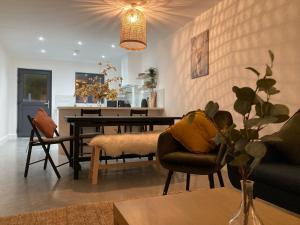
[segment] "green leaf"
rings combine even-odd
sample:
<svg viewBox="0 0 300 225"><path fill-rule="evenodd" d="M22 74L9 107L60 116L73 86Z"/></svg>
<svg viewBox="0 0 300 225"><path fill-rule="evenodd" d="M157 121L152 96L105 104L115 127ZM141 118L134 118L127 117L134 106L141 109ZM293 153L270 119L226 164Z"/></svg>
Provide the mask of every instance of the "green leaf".
<svg viewBox="0 0 300 225"><path fill-rule="evenodd" d="M273 104L268 102L263 102L263 104L256 104L255 108L256 112L256 115L260 117L264 117L269 116L271 115L271 111L273 107Z"/></svg>
<svg viewBox="0 0 300 225"><path fill-rule="evenodd" d="M214 121L216 125L220 130L227 129L233 124L233 119L231 113L227 111L219 111L215 114L214 119Z"/></svg>
<svg viewBox="0 0 300 225"><path fill-rule="evenodd" d="M267 151L266 145L261 142L250 142L246 145L245 149L247 153L251 156L255 158L263 158L265 155Z"/></svg>
<svg viewBox="0 0 300 225"><path fill-rule="evenodd" d="M236 142L240 139L242 138L242 136L239 130L235 129L233 129L232 131L231 129L230 136L231 141Z"/></svg>
<svg viewBox="0 0 300 225"><path fill-rule="evenodd" d="M255 95L255 91L252 89L248 87L239 88L235 86L234 88L233 86L233 92L235 92L237 98L241 100L251 102L251 103L254 102Z"/></svg>
<svg viewBox="0 0 300 225"><path fill-rule="evenodd" d="M286 121L290 118L288 115L278 115L280 116L275 116L277 117L277 121L273 123L282 123Z"/></svg>
<svg viewBox="0 0 300 225"><path fill-rule="evenodd" d="M258 87L260 91L264 91L267 92L276 84L276 80L269 78L267 79L261 79L257 81L257 87Z"/></svg>
<svg viewBox="0 0 300 225"><path fill-rule="evenodd" d="M233 159L230 163L230 165L238 167L241 167L246 166L251 159L251 157L247 154L243 153L241 154L240 154Z"/></svg>
<svg viewBox="0 0 300 225"><path fill-rule="evenodd" d="M239 113L244 116L245 115L251 111L251 103L247 101L242 101L244 100L237 99L234 105L234 107L235 111Z"/></svg>
<svg viewBox="0 0 300 225"><path fill-rule="evenodd" d="M254 101L254 104L263 104L264 102L264 101L260 96L256 94Z"/></svg>
<svg viewBox="0 0 300 225"><path fill-rule="evenodd" d="M280 104L275 104L275 106L274 104L271 110L270 113L272 116L286 115L289 115L289 108L287 106Z"/></svg>
<svg viewBox="0 0 300 225"><path fill-rule="evenodd" d="M240 139L236 142L234 146L235 152L241 152L245 151L245 148L248 143L248 140L246 138L242 138Z"/></svg>
<svg viewBox="0 0 300 225"><path fill-rule="evenodd" d="M219 106L218 103L216 103L212 101L208 102L208 103L205 108L205 113L208 117L212 119L218 111L219 110Z"/></svg>
<svg viewBox="0 0 300 225"><path fill-rule="evenodd" d="M278 121L278 118L270 116L266 116L268 117L260 118L254 118L244 121L244 123L245 127L249 128L256 127L260 127L267 124L274 123Z"/></svg>
<svg viewBox="0 0 300 225"><path fill-rule="evenodd" d="M273 116L277 118L277 121L273 123L280 123L284 122L289 119L289 108L287 106L280 104L275 104L272 108L271 112L269 113Z"/></svg>
<svg viewBox="0 0 300 225"><path fill-rule="evenodd" d="M272 65L273 63L275 58L274 53L270 50L268 50L269 55L271 60Z"/></svg>
<svg viewBox="0 0 300 225"><path fill-rule="evenodd" d="M265 76L268 76L266 77L271 76L273 75L273 72L270 66L268 65L266 65L266 72Z"/></svg>
<svg viewBox="0 0 300 225"><path fill-rule="evenodd" d="M272 87L268 92L269 95L275 95L281 92L274 87Z"/></svg>
<svg viewBox="0 0 300 225"><path fill-rule="evenodd" d="M248 68L244 68L251 71L257 75L259 78L260 74L257 70L252 67L246 67Z"/></svg>
<svg viewBox="0 0 300 225"><path fill-rule="evenodd" d="M241 135L242 133L243 137L248 138L251 140L255 140L259 138L259 134L257 129L241 129Z"/></svg>

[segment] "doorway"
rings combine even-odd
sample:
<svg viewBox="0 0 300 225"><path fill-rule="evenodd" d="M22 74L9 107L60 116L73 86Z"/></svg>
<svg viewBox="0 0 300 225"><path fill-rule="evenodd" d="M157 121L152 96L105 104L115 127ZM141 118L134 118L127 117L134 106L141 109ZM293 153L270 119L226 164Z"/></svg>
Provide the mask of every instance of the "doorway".
<svg viewBox="0 0 300 225"><path fill-rule="evenodd" d="M36 112L38 108L43 108L51 116L52 100L52 71L44 70L22 69L18 68L18 105L17 128L17 133L18 137L29 137L30 135L31 127L27 117L27 115L34 117Z"/></svg>

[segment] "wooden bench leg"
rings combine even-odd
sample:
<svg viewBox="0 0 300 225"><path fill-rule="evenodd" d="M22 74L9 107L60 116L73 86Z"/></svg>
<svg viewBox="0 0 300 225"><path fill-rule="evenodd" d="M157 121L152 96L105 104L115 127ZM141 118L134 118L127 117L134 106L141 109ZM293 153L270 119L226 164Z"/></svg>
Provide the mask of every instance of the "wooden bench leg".
<svg viewBox="0 0 300 225"><path fill-rule="evenodd" d="M102 150L98 147L94 147L92 151L91 165L90 168L90 178L92 182L92 184L97 184L98 182L98 173L100 165L99 161L100 155L100 151Z"/></svg>

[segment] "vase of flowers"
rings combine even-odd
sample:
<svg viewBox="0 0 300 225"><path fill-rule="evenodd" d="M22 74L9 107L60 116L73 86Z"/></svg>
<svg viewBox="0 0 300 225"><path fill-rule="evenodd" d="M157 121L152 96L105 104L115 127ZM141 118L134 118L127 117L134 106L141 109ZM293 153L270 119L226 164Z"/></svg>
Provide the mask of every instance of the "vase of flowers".
<svg viewBox="0 0 300 225"><path fill-rule="evenodd" d="M76 82L76 86L77 86L74 96L76 96L80 97L85 104L86 104L88 100L88 96L90 95L90 88L88 84L83 82Z"/></svg>
<svg viewBox="0 0 300 225"><path fill-rule="evenodd" d="M116 100L118 96L118 93L121 91L122 77L118 76L116 76L110 79L105 79L104 83L101 82L101 78L97 76L93 79L91 83L86 83L80 82L82 83L76 82L77 87L75 92L75 96L82 98L84 102L87 102L89 96L93 96L94 102L96 102L99 107L101 107L101 104L104 99L112 100ZM117 71L115 67L111 64L107 64L100 70L100 74L104 75L106 78L109 74L109 71ZM112 88L111 85L115 85L115 88ZM102 65L101 61L98 65L102 66Z"/></svg>
<svg viewBox="0 0 300 225"><path fill-rule="evenodd" d="M239 129L233 121L232 116L229 111L219 111L219 107L218 103L210 102L205 106L205 114L216 126L218 133L215 139L215 143L226 149L225 153L223 157L223 162L227 161L230 165L238 168L241 176L242 197L241 206L239 210L229 222L230 225L259 225L263 224L255 212L252 199L253 187L253 182L249 180L252 173L255 168L261 161L265 155L267 150L264 141L274 141L274 137L270 136L265 136L261 137L260 133L267 125L275 123L281 123L289 119L289 111L288 107L282 104L271 104L271 97L281 92L275 87L276 81L273 77L273 70L274 56L273 52L269 50L270 63L266 65L266 68L263 74L252 67L245 68L252 72L257 78L255 90L250 87L240 87L234 86L232 89L236 96L236 100L234 104L234 110L243 117L243 124ZM189 118L191 123L196 113L191 113ZM277 137L275 141L281 141Z"/></svg>

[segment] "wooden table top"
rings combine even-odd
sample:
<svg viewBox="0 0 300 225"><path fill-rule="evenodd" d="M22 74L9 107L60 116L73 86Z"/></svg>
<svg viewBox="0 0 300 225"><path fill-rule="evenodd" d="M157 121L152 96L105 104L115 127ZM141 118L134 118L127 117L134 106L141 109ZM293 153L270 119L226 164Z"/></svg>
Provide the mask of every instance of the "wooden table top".
<svg viewBox="0 0 300 225"><path fill-rule="evenodd" d="M229 221L238 210L241 196L240 192L233 189L223 188L217 188L212 190L208 189L158 197L148 198L119 202L114 204L114 213L115 225L228 225ZM257 213L260 217L265 225L300 225L300 217L293 215L266 203L261 200L255 200L254 203Z"/></svg>

